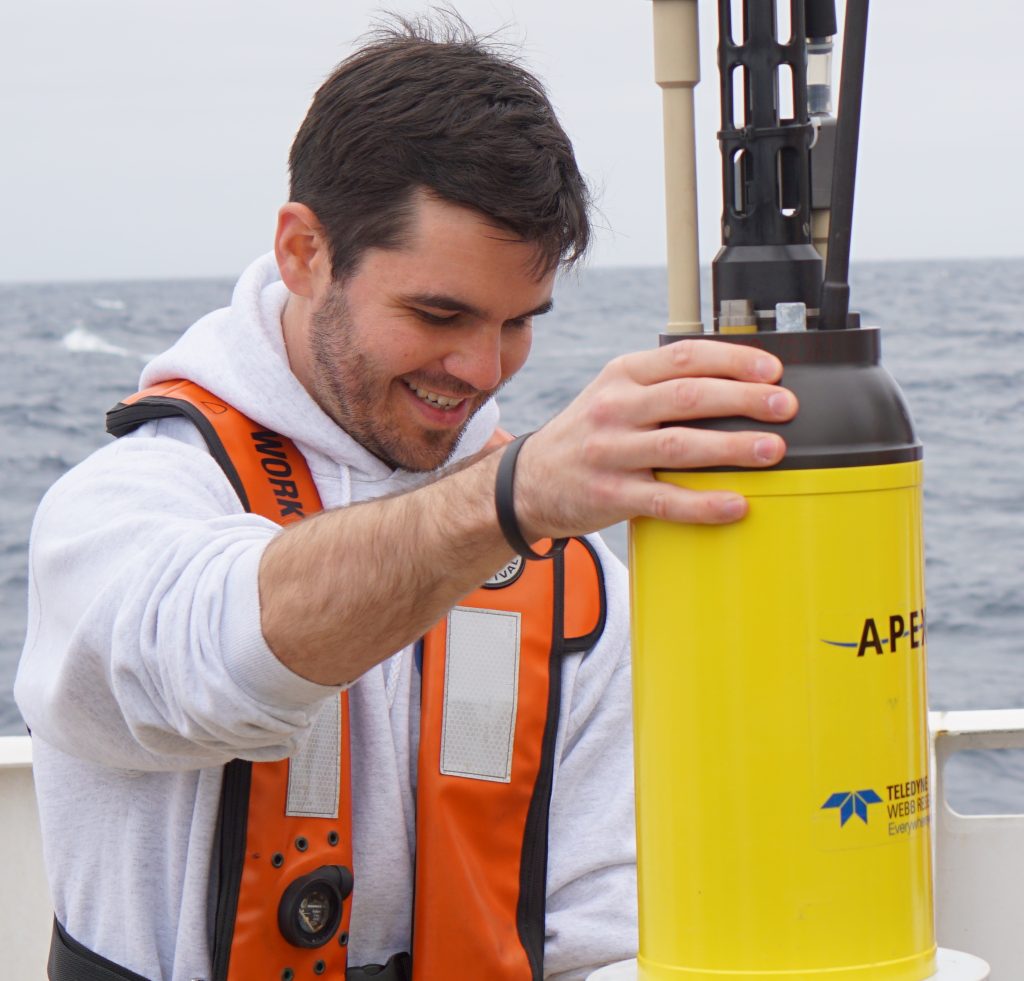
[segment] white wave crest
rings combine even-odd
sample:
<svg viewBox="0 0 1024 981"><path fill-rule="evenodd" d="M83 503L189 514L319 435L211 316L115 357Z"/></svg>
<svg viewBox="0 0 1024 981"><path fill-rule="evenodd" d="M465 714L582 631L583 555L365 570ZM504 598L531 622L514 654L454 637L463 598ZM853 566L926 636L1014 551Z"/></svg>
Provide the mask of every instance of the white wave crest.
<svg viewBox="0 0 1024 981"><path fill-rule="evenodd" d="M112 298L94 297L90 300L99 309L115 311L121 311L125 310L126 306L125 302L120 299Z"/></svg>
<svg viewBox="0 0 1024 981"><path fill-rule="evenodd" d="M76 327L64 336L61 343L67 350L77 353L97 353L113 355L124 357L135 357L134 353L123 347L111 344L82 327Z"/></svg>

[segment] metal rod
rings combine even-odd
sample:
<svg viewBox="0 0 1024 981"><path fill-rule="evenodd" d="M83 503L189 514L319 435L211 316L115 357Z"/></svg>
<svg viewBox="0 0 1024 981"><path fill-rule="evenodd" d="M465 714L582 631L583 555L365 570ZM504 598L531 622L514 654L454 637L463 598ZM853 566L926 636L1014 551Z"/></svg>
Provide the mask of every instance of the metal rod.
<svg viewBox="0 0 1024 981"><path fill-rule="evenodd" d="M849 307L849 264L857 157L865 60L868 12L868 0L847 0L843 42L843 51L832 188L831 218L825 278L822 287L820 329L846 329Z"/></svg>
<svg viewBox="0 0 1024 981"><path fill-rule="evenodd" d="M665 152L669 321L666 332L673 335L703 332L700 310L700 283L697 222L697 191L694 113L694 87L700 80L699 64L697 0L654 0L654 53L656 82L662 88Z"/></svg>

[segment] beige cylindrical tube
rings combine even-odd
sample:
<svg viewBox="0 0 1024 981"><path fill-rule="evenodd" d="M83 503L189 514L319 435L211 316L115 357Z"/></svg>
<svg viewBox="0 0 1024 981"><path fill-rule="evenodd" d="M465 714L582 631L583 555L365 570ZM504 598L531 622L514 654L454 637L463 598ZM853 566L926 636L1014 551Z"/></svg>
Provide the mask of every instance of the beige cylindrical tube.
<svg viewBox="0 0 1024 981"><path fill-rule="evenodd" d="M669 322L666 331L671 334L701 333L699 252L694 109L694 87L700 80L697 0L654 0L654 48L655 78L663 93L666 199Z"/></svg>

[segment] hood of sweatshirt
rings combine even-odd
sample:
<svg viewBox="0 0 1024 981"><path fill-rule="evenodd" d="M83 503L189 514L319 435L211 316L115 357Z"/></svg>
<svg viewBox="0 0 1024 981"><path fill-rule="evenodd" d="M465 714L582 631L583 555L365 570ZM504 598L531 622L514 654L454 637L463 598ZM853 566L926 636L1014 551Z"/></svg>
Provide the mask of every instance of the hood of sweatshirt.
<svg viewBox="0 0 1024 981"><path fill-rule="evenodd" d="M369 494L351 491L343 496L351 500L378 495L369 488L376 484L379 493L391 493L421 484L430 476L393 469L360 445L323 412L290 369L282 332L281 316L288 294L271 253L251 263L237 282L230 306L206 315L189 328L171 348L154 358L143 370L140 381L141 388L170 379L187 378L204 387L263 426L294 440L315 474L329 476L345 471L345 485L364 485ZM450 462L455 462L482 450L498 423L498 407L491 399L471 419Z"/></svg>

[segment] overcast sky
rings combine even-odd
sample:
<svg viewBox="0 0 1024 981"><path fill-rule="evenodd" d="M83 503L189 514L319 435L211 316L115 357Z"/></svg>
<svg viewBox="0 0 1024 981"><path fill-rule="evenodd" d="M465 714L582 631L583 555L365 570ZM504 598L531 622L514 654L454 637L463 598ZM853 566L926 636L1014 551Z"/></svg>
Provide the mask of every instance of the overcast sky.
<svg viewBox="0 0 1024 981"><path fill-rule="evenodd" d="M37 0L5 3L0 18L0 281L234 276L253 256L269 249L277 207L285 200L288 146L316 87L383 6L403 12L420 12L426 4L399 0L179 0L160 4L144 0ZM1024 27L1024 13L1017 0L952 5L951 0L878 0L872 4L853 259L1024 256L1024 198L1019 177L1024 155L1020 57L1010 54ZM660 93L653 81L650 0L456 0L455 5L478 31L508 26L504 37L522 43L527 61L546 83L575 146L582 168L599 192L602 228L592 265L662 265L665 261ZM703 83L697 88L702 262L709 262L717 248L720 205L714 0L700 0Z"/></svg>

